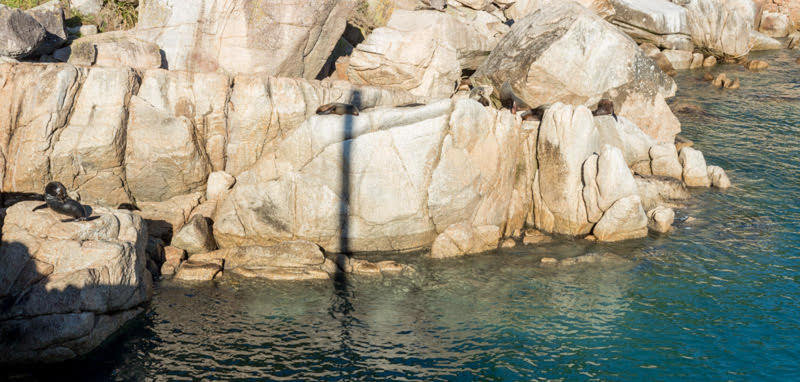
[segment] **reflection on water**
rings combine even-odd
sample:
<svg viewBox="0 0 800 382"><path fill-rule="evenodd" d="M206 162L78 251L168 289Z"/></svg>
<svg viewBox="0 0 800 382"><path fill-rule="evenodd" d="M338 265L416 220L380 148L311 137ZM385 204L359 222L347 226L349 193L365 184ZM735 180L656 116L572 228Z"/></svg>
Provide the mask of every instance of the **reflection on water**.
<svg viewBox="0 0 800 382"><path fill-rule="evenodd" d="M695 217L672 234L613 245L564 242L534 249L522 248L449 261L429 261L418 255L398 256L421 270L415 277L402 279L349 279L344 295L328 283L266 283L231 279L190 290L168 282L161 285L147 315L89 359L40 372L18 371L21 376L128 380L145 379L242 378L283 380L314 379L471 380L592 379L603 380L705 380L800 379L800 295L800 162L798 155L800 128L800 89L798 68L790 51L761 56L773 65L766 73L754 74L730 65L716 68L741 77L741 90L719 91L701 80L702 72L680 73L678 101L690 106L679 113L685 133L706 155L708 162L726 168L736 186L727 192L699 191L678 218ZM543 256L565 258L591 253L613 252L624 261L546 269L537 265Z"/></svg>

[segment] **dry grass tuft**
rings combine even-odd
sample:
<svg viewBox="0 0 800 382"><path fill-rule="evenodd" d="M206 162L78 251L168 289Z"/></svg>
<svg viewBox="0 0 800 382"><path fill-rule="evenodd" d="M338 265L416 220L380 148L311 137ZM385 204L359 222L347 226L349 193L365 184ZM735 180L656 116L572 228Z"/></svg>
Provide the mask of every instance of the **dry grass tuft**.
<svg viewBox="0 0 800 382"><path fill-rule="evenodd" d="M66 11L67 23L68 26L86 25L92 24L98 26L99 31L104 32L120 30L126 30L135 27L138 19L138 12L135 6L129 3L112 0L105 0L103 8L98 14L93 16L83 15L71 9L68 0L59 0ZM0 0L0 4L23 9L29 9L48 2L50 0Z"/></svg>

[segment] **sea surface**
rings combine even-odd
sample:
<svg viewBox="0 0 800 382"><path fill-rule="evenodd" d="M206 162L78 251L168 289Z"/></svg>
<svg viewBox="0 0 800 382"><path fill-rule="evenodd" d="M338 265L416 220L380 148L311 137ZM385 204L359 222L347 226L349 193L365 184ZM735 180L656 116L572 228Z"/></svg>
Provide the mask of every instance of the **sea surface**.
<svg viewBox="0 0 800 382"><path fill-rule="evenodd" d="M238 380L610 380L701 381L800 380L800 65L794 63L797 50L753 55L770 63L769 70L754 74L734 65L721 65L711 71L741 77L741 90L718 90L702 80L703 70L681 72L676 79L680 89L672 102L683 125L683 134L705 153L706 160L727 170L734 186L727 191L695 190L693 199L677 212L677 228L673 233L608 246L571 240L538 247L523 247L454 260L431 261L418 254L394 256L417 267L417 276L402 278L352 278L343 282L285 283L256 282L229 278L193 289L162 281L147 312L106 345L84 360L33 370L10 371L12 380L176 380L211 379ZM621 261L556 268L539 266L541 257L569 258L590 253L614 253Z"/></svg>

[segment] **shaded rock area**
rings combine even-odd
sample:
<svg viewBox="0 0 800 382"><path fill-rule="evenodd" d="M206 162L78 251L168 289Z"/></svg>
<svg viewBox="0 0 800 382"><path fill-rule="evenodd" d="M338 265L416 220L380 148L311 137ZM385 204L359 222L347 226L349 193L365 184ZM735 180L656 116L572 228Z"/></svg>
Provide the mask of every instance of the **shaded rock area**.
<svg viewBox="0 0 800 382"><path fill-rule="evenodd" d="M0 316L0 363L51 362L60 361L87 354L132 318L143 311L142 304L149 300L152 294L152 277L146 266L147 231L143 219L129 212L95 207L93 213L98 218L85 222L61 222L62 216L48 209L32 211L41 202L20 202L7 210L3 227L3 242L0 248L0 299L3 307Z"/></svg>

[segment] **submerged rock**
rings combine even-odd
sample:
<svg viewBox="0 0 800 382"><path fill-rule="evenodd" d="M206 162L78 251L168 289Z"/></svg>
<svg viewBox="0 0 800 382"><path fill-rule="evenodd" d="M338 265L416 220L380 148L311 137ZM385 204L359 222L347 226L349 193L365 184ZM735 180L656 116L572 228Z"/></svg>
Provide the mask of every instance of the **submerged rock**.
<svg viewBox="0 0 800 382"><path fill-rule="evenodd" d="M728 177L725 171L721 167L715 166L707 166L708 176L711 181L711 186L722 189L726 189L731 187L731 182Z"/></svg>
<svg viewBox="0 0 800 382"><path fill-rule="evenodd" d="M3 227L3 243L0 249L0 302L4 307L0 314L0 364L54 362L75 358L88 354L132 318L143 311L141 305L150 299L152 294L152 277L146 266L148 258L146 253L147 231L142 219L126 211L94 208L92 221L62 223L62 216L49 209L31 211L41 202L22 202L8 208Z"/></svg>
<svg viewBox="0 0 800 382"><path fill-rule="evenodd" d="M269 246L249 246L225 249L191 256L188 261L199 264L224 264L224 270L241 276L277 280L305 280L328 279L330 274L335 268L335 264L326 259L319 247L314 243L303 241L291 241Z"/></svg>

